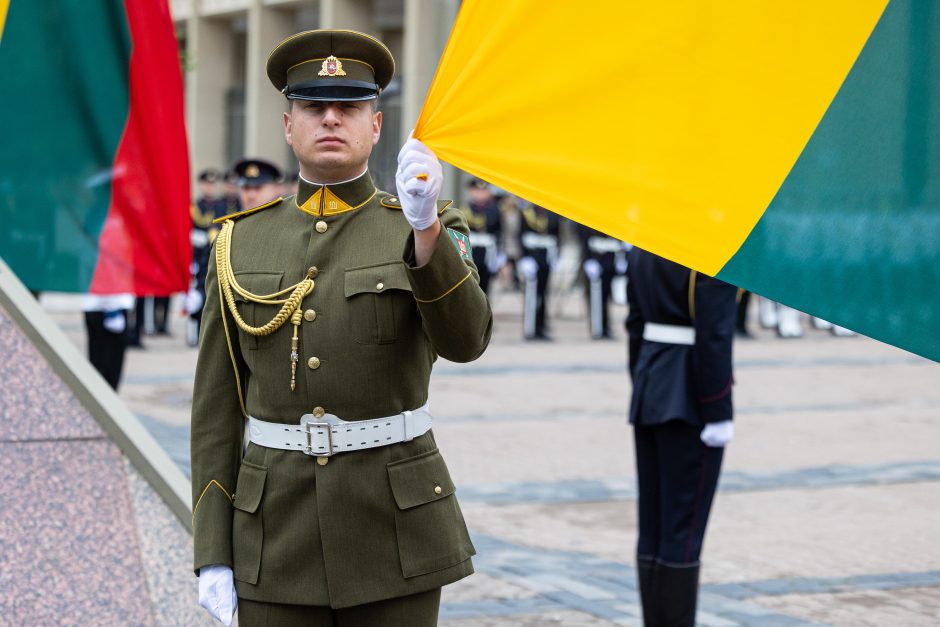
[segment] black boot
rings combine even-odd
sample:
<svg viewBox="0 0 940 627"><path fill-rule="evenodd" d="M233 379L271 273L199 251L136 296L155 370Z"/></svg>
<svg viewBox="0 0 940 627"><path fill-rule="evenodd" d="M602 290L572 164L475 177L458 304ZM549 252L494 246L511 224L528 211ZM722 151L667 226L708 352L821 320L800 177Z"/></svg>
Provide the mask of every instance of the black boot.
<svg viewBox="0 0 940 627"><path fill-rule="evenodd" d="M659 562L656 577L656 588L658 600L658 613L659 625L666 627L694 627L695 623L697 602L699 573L700 568L699 562L689 564L679 565L670 565Z"/></svg>
<svg viewBox="0 0 940 627"><path fill-rule="evenodd" d="M654 558L642 557L638 556L636 560L638 579L638 585L645 627L655 627L658 623L658 616L655 585L657 567L658 563Z"/></svg>

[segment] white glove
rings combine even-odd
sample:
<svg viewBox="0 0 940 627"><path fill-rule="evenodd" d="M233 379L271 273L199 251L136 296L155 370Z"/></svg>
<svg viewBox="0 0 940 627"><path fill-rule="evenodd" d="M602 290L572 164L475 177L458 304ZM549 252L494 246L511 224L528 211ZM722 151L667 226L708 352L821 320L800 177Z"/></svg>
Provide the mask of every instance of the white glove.
<svg viewBox="0 0 940 627"><path fill-rule="evenodd" d="M112 333L119 334L123 333L126 328L126 318L124 314L124 310L113 310L104 312L103 325L104 328Z"/></svg>
<svg viewBox="0 0 940 627"><path fill-rule="evenodd" d="M203 296L196 288L190 288L184 298L184 303L183 303L185 311L189 313L195 313L203 306Z"/></svg>
<svg viewBox="0 0 940 627"><path fill-rule="evenodd" d="M586 259L583 263L583 269L589 280L593 282L601 278L602 272L602 268L599 262L595 259Z"/></svg>
<svg viewBox="0 0 940 627"><path fill-rule="evenodd" d="M231 625L237 606L237 596L234 584L232 568L222 565L214 565L201 568L199 574L199 602L213 617L221 622L227 627Z"/></svg>
<svg viewBox="0 0 940 627"><path fill-rule="evenodd" d="M435 154L418 140L411 138L404 144L398 156L398 168L396 174L396 185L403 212L410 225L416 230L424 230L432 226L437 219L437 201L442 185L442 167Z"/></svg>
<svg viewBox="0 0 940 627"><path fill-rule="evenodd" d="M538 264L531 256L525 256L518 260L517 265L518 270L521 274L524 280L530 281L536 278L538 270Z"/></svg>
<svg viewBox="0 0 940 627"><path fill-rule="evenodd" d="M726 420L706 424L700 435L700 439L706 446L713 447L724 447L733 439L734 431L733 420Z"/></svg>

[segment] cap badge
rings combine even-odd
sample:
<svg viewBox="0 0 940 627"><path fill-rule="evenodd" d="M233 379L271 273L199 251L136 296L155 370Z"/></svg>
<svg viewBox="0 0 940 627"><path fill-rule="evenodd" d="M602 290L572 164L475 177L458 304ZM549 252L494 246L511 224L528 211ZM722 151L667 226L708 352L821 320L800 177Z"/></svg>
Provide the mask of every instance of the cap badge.
<svg viewBox="0 0 940 627"><path fill-rule="evenodd" d="M260 175L260 171L257 165L252 164L247 166L245 173L246 178L255 178Z"/></svg>
<svg viewBox="0 0 940 627"><path fill-rule="evenodd" d="M346 74L339 59L331 55L324 60L321 69L318 74L320 76L345 76Z"/></svg>

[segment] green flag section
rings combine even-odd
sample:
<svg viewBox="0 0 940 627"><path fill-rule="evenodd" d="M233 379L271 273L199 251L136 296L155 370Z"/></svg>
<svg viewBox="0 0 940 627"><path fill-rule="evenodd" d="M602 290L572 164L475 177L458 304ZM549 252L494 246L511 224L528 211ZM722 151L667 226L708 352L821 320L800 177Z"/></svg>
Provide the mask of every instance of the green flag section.
<svg viewBox="0 0 940 627"><path fill-rule="evenodd" d="M908 1L892 0L838 94L779 191L744 244L718 274L720 278L940 362L940 6L930 0Z"/></svg>
<svg viewBox="0 0 940 627"><path fill-rule="evenodd" d="M183 112L182 81L174 31L167 0L9 0L0 43L0 82L5 88L0 107L0 132L4 148L0 155L0 255L30 289L102 293L166 294L187 288L189 256L189 175Z"/></svg>
<svg viewBox="0 0 940 627"><path fill-rule="evenodd" d="M691 0L670 3L600 2L592 4L478 1L464 2L414 133L446 161L547 208L707 274L720 277L832 321L940 361L935 331L940 313L937 274L940 250L935 194L940 122L934 111L940 79L935 60L940 33L932 3L921 0L858 0L702 3Z"/></svg>

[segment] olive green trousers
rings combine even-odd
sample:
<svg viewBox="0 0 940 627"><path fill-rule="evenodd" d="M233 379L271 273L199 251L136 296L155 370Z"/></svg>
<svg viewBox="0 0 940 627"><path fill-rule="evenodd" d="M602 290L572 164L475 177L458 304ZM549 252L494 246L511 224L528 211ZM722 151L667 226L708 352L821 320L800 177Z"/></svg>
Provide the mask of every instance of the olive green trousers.
<svg viewBox="0 0 940 627"><path fill-rule="evenodd" d="M437 588L427 592L341 609L319 606L277 604L238 599L238 627L291 627L295 626L312 627L437 627L441 590Z"/></svg>

